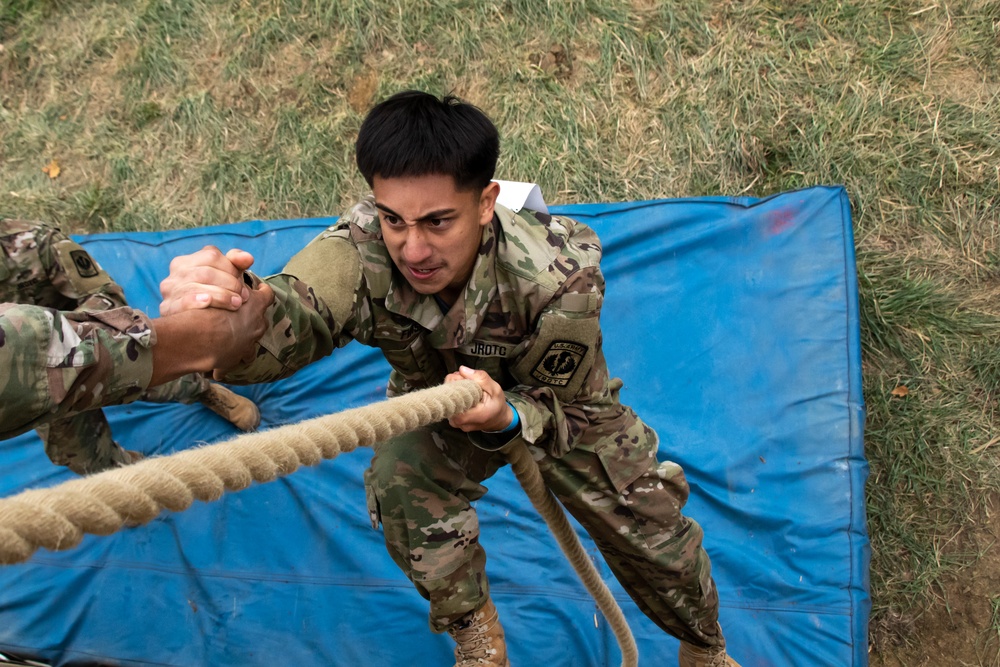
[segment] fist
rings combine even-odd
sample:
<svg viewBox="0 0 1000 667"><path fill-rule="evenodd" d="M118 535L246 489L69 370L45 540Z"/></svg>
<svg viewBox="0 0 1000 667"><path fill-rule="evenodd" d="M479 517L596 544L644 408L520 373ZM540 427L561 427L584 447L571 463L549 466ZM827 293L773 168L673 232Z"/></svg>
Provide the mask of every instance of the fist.
<svg viewBox="0 0 1000 667"><path fill-rule="evenodd" d="M500 385L484 371L461 366L459 371L448 375L445 379L445 383L468 379L475 381L480 387L483 393L479 404L465 412L454 416L448 420L450 425L465 432L476 431L499 431L509 426L513 420L513 412Z"/></svg>

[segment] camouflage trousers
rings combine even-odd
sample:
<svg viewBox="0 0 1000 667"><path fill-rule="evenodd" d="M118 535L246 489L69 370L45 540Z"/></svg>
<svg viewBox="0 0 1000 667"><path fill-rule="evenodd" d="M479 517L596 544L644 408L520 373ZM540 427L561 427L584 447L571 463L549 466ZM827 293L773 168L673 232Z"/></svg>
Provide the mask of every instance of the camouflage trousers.
<svg viewBox="0 0 1000 667"><path fill-rule="evenodd" d="M106 417L101 409L95 409L39 426L36 430L44 445L45 453L54 464L66 466L78 474L85 475L128 464L133 460L129 455L112 437L111 430ZM190 374L159 386L148 389L137 399L157 403L178 402L188 404L194 402L208 390L209 380L202 375Z"/></svg>
<svg viewBox="0 0 1000 667"><path fill-rule="evenodd" d="M581 443L559 459L540 448L528 445L547 486L593 539L615 576L643 612L667 633L697 646L725 646L718 622L718 597L699 524L680 513L690 491L681 467L671 462L657 462L655 436L635 448ZM375 455L365 476L368 505L374 527L381 523L388 552L430 605L430 627L438 633L466 613L482 606L490 592L485 570L486 553L479 543L479 522L472 504L488 490L481 484L507 462L503 454L474 447L467 435L442 423L375 445ZM637 478L633 471L639 461L645 468Z"/></svg>

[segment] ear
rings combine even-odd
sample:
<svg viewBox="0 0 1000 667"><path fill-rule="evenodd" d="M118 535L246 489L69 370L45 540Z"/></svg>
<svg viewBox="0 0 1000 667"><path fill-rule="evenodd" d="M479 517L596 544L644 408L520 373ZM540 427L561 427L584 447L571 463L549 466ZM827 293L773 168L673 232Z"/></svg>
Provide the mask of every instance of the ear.
<svg viewBox="0 0 1000 667"><path fill-rule="evenodd" d="M481 195L479 204L480 220L480 225L484 226L488 224L492 221L495 206L500 190L500 184L492 180L483 190Z"/></svg>

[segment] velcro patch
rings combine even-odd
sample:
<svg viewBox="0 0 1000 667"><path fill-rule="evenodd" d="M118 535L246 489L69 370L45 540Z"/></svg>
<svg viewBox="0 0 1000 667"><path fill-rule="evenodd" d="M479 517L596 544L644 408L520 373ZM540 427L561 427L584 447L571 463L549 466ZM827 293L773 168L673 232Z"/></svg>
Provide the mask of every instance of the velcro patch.
<svg viewBox="0 0 1000 667"><path fill-rule="evenodd" d="M100 270L97 264L93 261L88 253L84 250L71 250L70 255L73 263L79 275L84 278L89 278L97 276Z"/></svg>
<svg viewBox="0 0 1000 667"><path fill-rule="evenodd" d="M495 357L506 358L516 345L498 342L474 340L469 343L458 348L460 352L469 356L480 357Z"/></svg>
<svg viewBox="0 0 1000 667"><path fill-rule="evenodd" d="M531 374L536 380L549 385L563 387L568 385L581 363L588 350L587 345L566 341L553 341L536 365Z"/></svg>

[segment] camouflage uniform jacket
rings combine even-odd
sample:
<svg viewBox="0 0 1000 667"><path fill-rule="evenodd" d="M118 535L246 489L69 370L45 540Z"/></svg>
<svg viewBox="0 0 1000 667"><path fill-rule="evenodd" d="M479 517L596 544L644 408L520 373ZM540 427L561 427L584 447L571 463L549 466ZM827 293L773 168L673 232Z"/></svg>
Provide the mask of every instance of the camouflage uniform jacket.
<svg viewBox="0 0 1000 667"><path fill-rule="evenodd" d="M65 311L79 310L105 310L126 305L123 291L81 246L61 233L58 228L44 223L5 219L0 221L0 302L11 302L37 305Z"/></svg>
<svg viewBox="0 0 1000 667"><path fill-rule="evenodd" d="M12 437L51 421L103 406L130 402L137 399L148 385L153 369L151 346L156 342L154 332L146 315L127 307L97 312L66 312L30 305L0 303L0 440Z"/></svg>
<svg viewBox="0 0 1000 667"><path fill-rule="evenodd" d="M374 200L369 196L293 257L282 273L267 279L277 296L269 314L274 325L262 340L257 360L227 377L229 382L260 382L283 377L352 340L380 348L392 367L387 393L391 396L440 383L461 364L486 371L498 382L521 417L521 438L560 457L584 437L612 445L655 437L618 398L621 380L610 378L602 350L599 316L605 283L599 267L602 246L592 229L569 218L525 211L516 214L498 204L492 224L484 227L480 250L463 296L446 313L433 296L421 295L410 286L394 266L382 238Z"/></svg>

